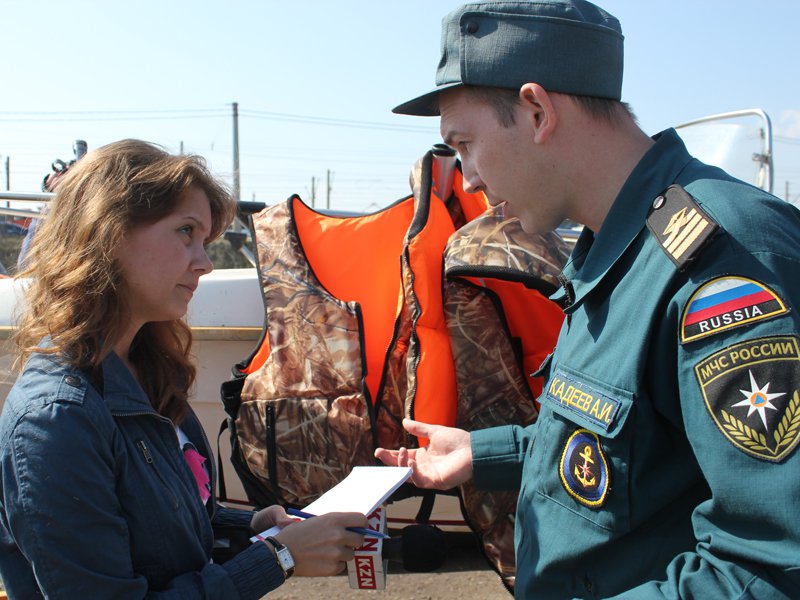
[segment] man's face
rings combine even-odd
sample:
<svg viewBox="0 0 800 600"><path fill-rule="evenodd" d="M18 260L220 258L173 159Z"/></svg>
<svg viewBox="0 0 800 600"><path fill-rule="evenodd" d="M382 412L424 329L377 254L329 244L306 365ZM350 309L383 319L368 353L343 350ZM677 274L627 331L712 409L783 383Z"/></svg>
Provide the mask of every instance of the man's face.
<svg viewBox="0 0 800 600"><path fill-rule="evenodd" d="M524 107L517 108L514 123L507 127L502 124L494 109L488 102L462 88L456 88L440 94L441 133L444 141L457 150L461 159L464 178L463 189L471 193L483 191L493 206L504 204L505 215L518 217L524 230L529 233L543 233L555 229L563 220L563 208L558 206L558 197L548 190L553 184L552 168L547 167L548 155L541 145L534 144L534 127L531 112Z"/></svg>

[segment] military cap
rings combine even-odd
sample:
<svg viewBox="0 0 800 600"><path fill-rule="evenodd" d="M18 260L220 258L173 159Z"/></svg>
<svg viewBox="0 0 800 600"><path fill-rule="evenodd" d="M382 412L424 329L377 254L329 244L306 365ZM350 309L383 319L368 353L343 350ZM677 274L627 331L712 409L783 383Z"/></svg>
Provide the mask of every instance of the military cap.
<svg viewBox="0 0 800 600"><path fill-rule="evenodd" d="M441 56L436 75L436 89L396 107L392 111L399 114L430 116L439 115L438 96L441 91L464 85L519 89L524 83L536 82L549 91L619 100L621 96L623 65L623 38L619 20L586 0L520 0L516 1L479 1L466 4L447 15L442 21Z"/></svg>

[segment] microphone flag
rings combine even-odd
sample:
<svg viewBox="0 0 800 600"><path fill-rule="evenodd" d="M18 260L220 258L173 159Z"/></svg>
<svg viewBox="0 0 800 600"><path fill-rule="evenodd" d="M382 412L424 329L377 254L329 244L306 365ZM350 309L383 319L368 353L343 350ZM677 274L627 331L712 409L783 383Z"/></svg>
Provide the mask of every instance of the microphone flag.
<svg viewBox="0 0 800 600"><path fill-rule="evenodd" d="M347 567L350 589L385 590L386 576L388 561L382 558L383 542L381 538L365 537L363 545L355 550L353 559L347 562ZM385 506L378 506L368 517L368 528L382 533L386 533L386 510Z"/></svg>

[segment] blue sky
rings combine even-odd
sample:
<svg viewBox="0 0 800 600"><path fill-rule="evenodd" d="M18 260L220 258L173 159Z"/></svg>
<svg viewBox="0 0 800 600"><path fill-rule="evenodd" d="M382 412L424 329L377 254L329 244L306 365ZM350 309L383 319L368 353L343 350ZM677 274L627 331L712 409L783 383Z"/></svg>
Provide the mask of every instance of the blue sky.
<svg viewBox="0 0 800 600"><path fill-rule="evenodd" d="M309 201L312 178L316 178L317 206L325 206L328 170L331 174L331 207L347 210L364 210L384 205L408 193L407 177L413 162L438 140L438 119L392 115L391 107L431 88L438 59L441 17L462 3L448 0L356 1L139 0L135 2L0 0L3 34L0 38L0 165L9 157L12 191L35 191L55 158L70 159L73 139L85 139L91 149L122 137L137 137L206 156L215 172L229 180L232 169L232 101L239 104L241 197L275 204L295 192ZM601 5L620 19L626 39L623 99L630 103L648 134L708 114L755 107L764 109L773 121L775 140L775 193L783 198L788 180L791 198L800 198L800 87L798 83L800 1L776 0L758 3L735 0L605 0ZM0 171L0 186L6 186L5 170Z"/></svg>

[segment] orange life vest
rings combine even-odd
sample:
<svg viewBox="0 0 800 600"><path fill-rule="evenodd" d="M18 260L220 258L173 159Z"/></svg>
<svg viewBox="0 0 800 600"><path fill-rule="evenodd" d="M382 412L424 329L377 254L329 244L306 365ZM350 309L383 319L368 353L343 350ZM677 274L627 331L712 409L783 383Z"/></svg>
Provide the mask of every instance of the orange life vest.
<svg viewBox="0 0 800 600"><path fill-rule="evenodd" d="M460 228L450 239L444 257L445 283L445 312L456 369L458 389L457 426L468 431L500 425L527 425L535 421L539 411L535 399L542 392L542 378L531 376L554 347L564 317L561 308L547 298L558 286L557 277L568 256L567 247L556 234L533 236L523 232L517 220L505 220L490 211ZM509 589L513 589L515 577L514 528L517 492L480 492L471 482L461 486L462 511L471 528L480 536L487 559Z"/></svg>
<svg viewBox="0 0 800 600"><path fill-rule="evenodd" d="M553 349L564 314L547 298L567 257L565 244L555 234L536 238L522 233L516 220L504 221L489 210L485 195L464 193L460 170L443 190L444 202L433 192L433 158L429 153L416 170L413 194L376 213L343 218L316 212L295 196L252 217L266 315L264 336L252 355L237 366L235 379L223 385L223 398L232 423L233 462L251 502L259 506L277 502L304 506L344 478L354 466L372 464L375 446L394 448L427 443L407 436L400 425L403 417L471 430L503 423L530 424L537 416L536 398L543 382L529 376ZM510 589L514 585L513 523L516 494L480 493L468 485L461 488L465 519L480 536L490 562Z"/></svg>
<svg viewBox="0 0 800 600"><path fill-rule="evenodd" d="M306 206L297 195L252 217L266 314L265 334L255 353L238 368L244 377L235 424L243 457L252 474L273 492L276 501L306 505L347 475L354 465L374 464L373 451L377 445L390 448L410 444L400 424L404 417L451 426L456 422L456 378L442 302L442 257L447 241L455 229L448 207L432 193L409 196L376 213L348 218L322 214ZM458 197L458 214L478 215L489 207L482 193ZM432 169L430 157L423 171L430 182Z"/></svg>

